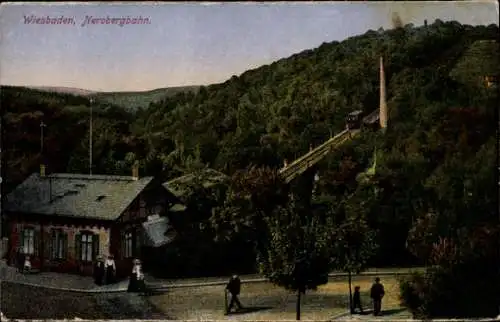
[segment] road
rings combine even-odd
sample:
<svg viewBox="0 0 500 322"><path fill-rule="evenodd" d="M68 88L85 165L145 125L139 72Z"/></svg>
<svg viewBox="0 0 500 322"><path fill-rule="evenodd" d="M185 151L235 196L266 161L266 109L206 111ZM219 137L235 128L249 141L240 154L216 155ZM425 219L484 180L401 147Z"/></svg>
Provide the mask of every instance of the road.
<svg viewBox="0 0 500 322"><path fill-rule="evenodd" d="M170 319L158 310L144 297L137 294L127 293L113 293L85 294L73 292L50 290L37 287L25 286L7 282L1 282L1 309L4 315L10 319L73 319L76 317L82 319Z"/></svg>

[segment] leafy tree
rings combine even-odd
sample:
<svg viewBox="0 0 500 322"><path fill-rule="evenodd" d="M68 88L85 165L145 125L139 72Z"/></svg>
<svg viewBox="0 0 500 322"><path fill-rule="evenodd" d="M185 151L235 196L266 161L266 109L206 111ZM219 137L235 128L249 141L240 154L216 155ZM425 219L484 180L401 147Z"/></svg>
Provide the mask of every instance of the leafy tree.
<svg viewBox="0 0 500 322"><path fill-rule="evenodd" d="M368 225L366 221L362 217L349 215L336 229L334 244L334 252L333 257L334 265L343 271L348 272L349 296L349 301L351 312L353 311L352 296L352 274L358 274L368 267L369 260L374 254L377 248L375 233Z"/></svg>
<svg viewBox="0 0 500 322"><path fill-rule="evenodd" d="M265 249L260 249L257 255L260 273L264 274L271 282L297 294L296 311L296 319L300 320L301 313L300 309L301 295L305 294L307 290L316 290L319 285L326 284L331 267L330 251L332 240L332 221L321 222L320 218L307 210L298 208L293 202L286 206L277 208L271 217L265 218L269 239Z"/></svg>

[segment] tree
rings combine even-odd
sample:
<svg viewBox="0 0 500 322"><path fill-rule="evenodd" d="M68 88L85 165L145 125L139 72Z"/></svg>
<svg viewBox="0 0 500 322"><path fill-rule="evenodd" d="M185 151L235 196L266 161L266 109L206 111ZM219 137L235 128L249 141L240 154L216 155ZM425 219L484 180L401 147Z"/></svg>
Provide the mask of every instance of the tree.
<svg viewBox="0 0 500 322"><path fill-rule="evenodd" d="M362 214L353 214L346 211L347 218L339 225L335 229L335 238L333 241L333 253L332 258L335 267L340 269L348 273L349 295L349 305L351 312L353 312L352 293L352 274L358 274L364 270L368 265L368 261L375 253L378 246L376 243L376 233L368 225Z"/></svg>
<svg viewBox="0 0 500 322"><path fill-rule="evenodd" d="M400 284L402 305L406 307L412 312L414 317L420 319L447 318L476 318L495 317L499 314L498 305L500 298L500 291L494 285L500 283L498 272L498 249L499 225L483 224L470 228L462 228L457 233L457 237L440 237L432 245L429 261L431 265L423 274L415 274Z"/></svg>
<svg viewBox="0 0 500 322"><path fill-rule="evenodd" d="M281 179L277 171L268 167L260 167L252 166L244 170L238 171L231 178L229 187L224 202L213 210L211 219L211 224L217 232L217 238L222 239L230 240L237 235L244 236L244 238L250 241L254 241L256 248L264 247L263 241L265 240L265 218L271 216L275 209L281 205L285 205L288 199L286 184Z"/></svg>
<svg viewBox="0 0 500 322"><path fill-rule="evenodd" d="M297 294L296 311L296 319L300 320L301 295L305 294L307 290L316 290L318 286L327 283L331 265L330 249L332 242L333 221L329 220L323 223L318 216L306 210L298 208L292 201L289 205L280 207L275 210L272 216L265 219L268 237L267 247L259 251L257 259L260 273L264 274L271 282Z"/></svg>

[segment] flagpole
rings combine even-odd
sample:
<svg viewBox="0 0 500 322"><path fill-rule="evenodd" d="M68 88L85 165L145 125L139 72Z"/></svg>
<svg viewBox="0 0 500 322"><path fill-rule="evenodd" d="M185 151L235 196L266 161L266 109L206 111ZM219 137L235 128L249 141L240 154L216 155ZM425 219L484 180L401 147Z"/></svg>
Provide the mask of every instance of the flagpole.
<svg viewBox="0 0 500 322"><path fill-rule="evenodd" d="M93 104L94 100L92 97L90 100L90 117L89 136L89 171L90 177L92 174L92 151L93 147L92 146L93 140L92 136L93 132Z"/></svg>

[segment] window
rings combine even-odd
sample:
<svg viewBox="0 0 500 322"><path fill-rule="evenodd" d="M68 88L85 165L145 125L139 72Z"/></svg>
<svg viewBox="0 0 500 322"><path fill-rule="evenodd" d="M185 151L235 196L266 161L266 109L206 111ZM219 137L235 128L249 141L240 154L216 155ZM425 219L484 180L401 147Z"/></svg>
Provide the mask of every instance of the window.
<svg viewBox="0 0 500 322"><path fill-rule="evenodd" d="M32 228L25 228L22 232L22 246L23 254L30 255L34 255L35 253L35 230Z"/></svg>
<svg viewBox="0 0 500 322"><path fill-rule="evenodd" d="M58 229L54 229L53 231L52 229L51 242L51 258L54 259L64 259L66 258L67 248L67 236L62 230Z"/></svg>
<svg viewBox="0 0 500 322"><path fill-rule="evenodd" d="M81 260L84 261L92 261L93 258L92 253L93 248L92 246L93 236L89 234L82 234L81 237L81 246L82 244L81 251Z"/></svg>
<svg viewBox="0 0 500 322"><path fill-rule="evenodd" d="M160 214L161 210L161 206L159 205L154 205L156 206L152 206L147 209L147 214L149 215L153 215Z"/></svg>
<svg viewBox="0 0 500 322"><path fill-rule="evenodd" d="M126 230L122 233L122 258L130 258L135 257L140 255L141 235L137 230L138 229L134 227Z"/></svg>
<svg viewBox="0 0 500 322"><path fill-rule="evenodd" d="M99 252L99 235L95 234L91 232L82 232L77 234L75 238L76 256L77 260L85 262L90 262L96 259Z"/></svg>
<svg viewBox="0 0 500 322"><path fill-rule="evenodd" d="M127 258L133 257L133 233L130 231L125 233L125 238L124 253L124 257Z"/></svg>

